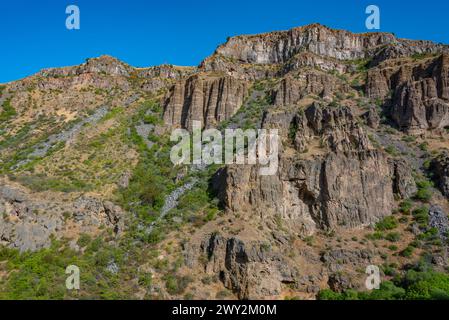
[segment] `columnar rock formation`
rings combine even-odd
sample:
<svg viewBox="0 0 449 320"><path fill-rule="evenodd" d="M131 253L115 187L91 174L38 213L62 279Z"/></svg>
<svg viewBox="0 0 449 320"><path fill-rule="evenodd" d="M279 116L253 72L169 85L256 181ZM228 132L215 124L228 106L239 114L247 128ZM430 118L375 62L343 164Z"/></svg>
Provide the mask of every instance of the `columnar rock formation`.
<svg viewBox="0 0 449 320"><path fill-rule="evenodd" d="M166 99L164 117L165 123L171 126L189 128L194 120L201 122L204 127L210 127L215 125L219 122L229 119L242 105L245 98L248 94L249 85L246 82L227 76L220 77L212 76L195 75L175 84L170 91Z"/></svg>
<svg viewBox="0 0 449 320"><path fill-rule="evenodd" d="M368 72L367 89L368 96L372 98L384 99L391 95L391 115L399 127L406 131L415 132L422 132L428 129L439 129L449 125L449 55L446 53L434 58L427 59L419 63L413 63L404 64L399 61L386 62L373 69Z"/></svg>

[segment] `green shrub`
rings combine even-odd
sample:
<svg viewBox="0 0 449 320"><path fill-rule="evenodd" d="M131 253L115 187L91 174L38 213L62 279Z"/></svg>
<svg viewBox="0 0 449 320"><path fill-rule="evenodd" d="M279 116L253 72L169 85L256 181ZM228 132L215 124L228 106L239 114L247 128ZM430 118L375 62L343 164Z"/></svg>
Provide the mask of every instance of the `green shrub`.
<svg viewBox="0 0 449 320"><path fill-rule="evenodd" d="M344 299L342 295L342 294L335 292L329 289L323 289L318 293L317 298L319 300L342 300Z"/></svg>
<svg viewBox="0 0 449 320"><path fill-rule="evenodd" d="M383 264L382 269L383 271L386 276L395 276L397 274L396 269L391 265L386 265L388 264L384 265Z"/></svg>
<svg viewBox="0 0 449 320"><path fill-rule="evenodd" d="M429 170L431 166L431 161L429 160L425 160L423 164L423 167L427 170Z"/></svg>
<svg viewBox="0 0 449 320"><path fill-rule="evenodd" d="M184 293L184 292L187 287L192 281L192 279L188 276L182 276L182 277L170 275L166 275L164 278L166 286L167 292L173 295L178 295Z"/></svg>
<svg viewBox="0 0 449 320"><path fill-rule="evenodd" d="M383 270L385 274L394 277L392 281L385 281L380 284L379 290L366 291L362 292L356 292L353 290L348 290L342 293L338 293L328 289L320 291L317 298L321 300L399 300L445 300L449 299L449 275L445 273L436 272L425 266L419 266L413 269L409 270L402 276L396 273L393 266L383 266Z"/></svg>
<svg viewBox="0 0 449 320"><path fill-rule="evenodd" d="M151 286L152 282L152 274L150 273L140 273L138 279L138 284L143 287L148 288Z"/></svg>
<svg viewBox="0 0 449 320"><path fill-rule="evenodd" d="M410 136L406 135L408 136L403 136L401 140L408 143L413 142L417 139L416 138L415 136Z"/></svg>
<svg viewBox="0 0 449 320"><path fill-rule="evenodd" d="M155 115L151 114L147 115L145 115L144 119L143 117L143 121L145 124L149 124L156 125L161 123L161 118Z"/></svg>
<svg viewBox="0 0 449 320"><path fill-rule="evenodd" d="M411 209L412 209L413 205L412 201L408 200L404 200L406 201L401 202L399 208L401 213L405 214L409 214Z"/></svg>
<svg viewBox="0 0 449 320"><path fill-rule="evenodd" d="M400 255L404 257L410 257L413 253L415 248L414 247L409 245L410 246L406 247L403 251L401 251Z"/></svg>
<svg viewBox="0 0 449 320"><path fill-rule="evenodd" d="M416 197L416 199L426 202L427 202L431 199L432 195L432 191L431 189L433 185L430 181L425 180L421 180L416 183L418 190L415 197Z"/></svg>
<svg viewBox="0 0 449 320"><path fill-rule="evenodd" d="M395 245L392 245L388 246L388 249L391 251L397 251L398 249L399 248Z"/></svg>
<svg viewBox="0 0 449 320"><path fill-rule="evenodd" d="M86 247L92 240L91 236L87 234L84 233L80 235L77 242L78 245L83 248L84 247Z"/></svg>
<svg viewBox="0 0 449 320"><path fill-rule="evenodd" d="M422 143L417 147L421 148L419 149L425 152L429 151L428 150L428 145L425 141L424 143Z"/></svg>
<svg viewBox="0 0 449 320"><path fill-rule="evenodd" d="M370 240L379 240L384 239L384 234L381 232L377 231L377 232L367 235L365 237Z"/></svg>
<svg viewBox="0 0 449 320"><path fill-rule="evenodd" d="M394 146L390 145L391 146L387 146L385 149L385 151L389 154L393 156L397 156L398 155L398 151L397 150Z"/></svg>
<svg viewBox="0 0 449 320"><path fill-rule="evenodd" d="M385 239L391 242L398 242L400 239L401 238L400 233L396 232L390 232L392 233L388 233L385 237Z"/></svg>
<svg viewBox="0 0 449 320"><path fill-rule="evenodd" d="M398 223L395 217L391 216L387 216L389 217L386 217L382 220L377 223L376 222L375 228L377 231L381 231L390 230L394 229L398 227Z"/></svg>
<svg viewBox="0 0 449 320"><path fill-rule="evenodd" d="M412 214L414 219L421 227L425 227L428 225L429 217L429 211L428 207L423 206L414 210L413 210Z"/></svg>

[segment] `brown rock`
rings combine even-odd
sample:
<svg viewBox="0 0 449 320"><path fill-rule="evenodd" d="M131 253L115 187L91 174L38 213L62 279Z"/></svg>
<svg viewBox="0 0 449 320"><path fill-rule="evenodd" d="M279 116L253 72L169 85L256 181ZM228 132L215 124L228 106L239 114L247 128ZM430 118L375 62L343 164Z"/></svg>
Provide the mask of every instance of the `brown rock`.
<svg viewBox="0 0 449 320"><path fill-rule="evenodd" d="M190 128L193 120L201 121L203 127L210 127L215 125L219 122L229 119L241 107L246 96L247 96L249 87L247 83L228 76L221 77L205 76L195 75L179 82L173 86L168 95L165 102L164 121L168 126Z"/></svg>

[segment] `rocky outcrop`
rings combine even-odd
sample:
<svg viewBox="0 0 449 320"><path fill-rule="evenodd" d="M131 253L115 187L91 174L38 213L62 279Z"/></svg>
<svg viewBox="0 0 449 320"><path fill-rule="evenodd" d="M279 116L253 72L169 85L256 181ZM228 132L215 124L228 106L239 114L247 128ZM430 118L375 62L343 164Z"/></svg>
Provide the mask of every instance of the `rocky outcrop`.
<svg viewBox="0 0 449 320"><path fill-rule="evenodd" d="M363 59L375 57L374 61L378 63L384 60L408 55L439 52L448 49L444 46L427 41L414 41L399 39L392 34L386 33L377 33L355 34L342 30L334 30L318 24L313 24L306 26L292 29L287 31L273 32L264 34L232 37L215 51L215 55L220 56L243 63L260 64L279 64L286 63L299 52L308 52L322 57L343 60ZM209 59L206 64L211 64L214 59Z"/></svg>
<svg viewBox="0 0 449 320"><path fill-rule="evenodd" d="M398 160L390 160L385 153L374 149L367 138L365 133L348 107L334 108L315 104L295 116L283 113L265 117L264 127L272 128L274 124L285 128L290 128L290 136L294 132L294 145L298 151L306 154L302 157L288 156L283 152L280 156L278 174L271 176L259 176L258 166L228 166L216 176L223 187L218 191L225 206L229 211L237 213L245 212L266 222L280 217L292 232L302 235L310 235L319 230L336 229L340 227L353 228L366 226L390 214L395 205L394 194L401 198L406 198L412 195L416 190L413 178L404 161ZM322 152L318 154L310 154L310 142L317 139L321 141Z"/></svg>
<svg viewBox="0 0 449 320"><path fill-rule="evenodd" d="M143 78L156 78L169 79L178 80L182 78L187 77L198 71L196 67L183 67L171 65L159 65L161 66L156 66L148 68L140 68L136 70L138 77Z"/></svg>
<svg viewBox="0 0 449 320"><path fill-rule="evenodd" d="M190 128L194 120L202 122L203 127L210 127L216 125L218 122L226 120L236 113L243 103L245 98L248 94L249 85L245 82L228 76L218 77L210 75L195 75L185 80L181 80L172 87L166 98L164 105L164 121L168 126L177 127Z"/></svg>
<svg viewBox="0 0 449 320"><path fill-rule="evenodd" d="M232 58L247 63L267 64L284 63L301 51L307 51L321 56L335 58L341 60L364 58L368 48L379 46L395 41L397 39L391 34L386 34L382 33L358 35L341 30L333 30L318 24L313 24L304 27L294 28L288 31L274 32L259 35L249 36L239 36L228 39L227 43L219 47L216 52L226 57Z"/></svg>
<svg viewBox="0 0 449 320"><path fill-rule="evenodd" d="M416 193L417 189L415 181L411 173L410 166L404 159L395 159L390 161L390 166L393 178L393 192L403 199L406 199L412 196Z"/></svg>
<svg viewBox="0 0 449 320"><path fill-rule="evenodd" d="M433 174L433 178L435 181L439 189L444 196L449 199L449 156L448 152L442 152L439 156L432 160L430 168Z"/></svg>
<svg viewBox="0 0 449 320"><path fill-rule="evenodd" d="M133 69L132 67L113 57L104 55L100 57L91 59L87 59L85 63L78 66L72 67L58 68L44 69L38 74L44 77L50 77L57 78L71 76L78 76L82 74L91 73L95 73L108 75L113 76L130 76Z"/></svg>
<svg viewBox="0 0 449 320"><path fill-rule="evenodd" d="M194 255L189 257L190 267L200 263L207 274L218 274L221 280L225 286L235 292L240 299L259 299L277 296L282 292L281 283L295 283L297 275L297 271L289 265L281 253L276 252L271 249L269 244L258 241L243 241L235 237L225 237L219 234L212 234L205 237L201 243L197 251L189 251Z"/></svg>
<svg viewBox="0 0 449 320"><path fill-rule="evenodd" d="M394 199L395 189L408 182L403 182L404 177L398 176L391 170L387 157L379 151L366 151L349 153L331 153L323 158L293 161L289 159L281 160L278 176L258 176L258 171L256 167L227 167L222 175L225 181L225 187L221 194L226 208L232 212L239 213L245 212L254 217L266 222L281 218L286 226L293 232L302 236L314 234L318 230L334 230L341 227L350 228L357 228L369 225L392 213L395 203ZM409 174L405 180L411 179Z"/></svg>
<svg viewBox="0 0 449 320"><path fill-rule="evenodd" d="M349 289L354 289L363 290L366 289L360 285L365 282L360 279L360 275L353 272L362 266L362 269L373 263L375 254L371 251L366 249L355 250L341 249L333 249L323 253L321 259L322 261L327 267L329 275L327 283L330 289L337 292L342 292Z"/></svg>
<svg viewBox="0 0 449 320"><path fill-rule="evenodd" d="M363 115L363 117L365 120L367 125L373 129L377 129L379 127L380 123L380 118L379 113L375 106L371 106L367 112Z"/></svg>
<svg viewBox="0 0 449 320"><path fill-rule="evenodd" d="M399 127L405 131L413 133L415 132L419 133L429 129L439 129L449 125L449 54L444 54L439 57L434 59L426 59L422 62L415 64L397 64L397 62L384 64L368 72L367 87L367 95L373 98L384 99L391 95L391 115Z"/></svg>
<svg viewBox="0 0 449 320"><path fill-rule="evenodd" d="M349 90L349 85L341 84L337 79L337 78L331 75L323 73L311 72L301 74L295 77L287 76L281 80L279 86L271 92L273 103L279 105L290 105L295 104L305 97L312 94L325 98L331 98L334 92L347 93Z"/></svg>
<svg viewBox="0 0 449 320"><path fill-rule="evenodd" d="M169 87L174 84L173 82L189 76L197 72L197 68L193 67L182 67L170 65L163 65L147 68L136 69L132 75L141 81L140 87L145 91L155 92L161 89Z"/></svg>
<svg viewBox="0 0 449 320"><path fill-rule="evenodd" d="M430 207L429 212L429 226L430 228L434 228L438 231L438 235L442 241L446 241L449 236L449 220L447 215L444 211L440 206L438 206L434 205Z"/></svg>
<svg viewBox="0 0 449 320"><path fill-rule="evenodd" d="M332 107L323 107L317 103L315 103L305 110L304 114L300 114L295 118L297 130L295 136L295 145L299 152L303 152L307 146L307 141L314 137L320 138L320 145L334 151L339 151L368 150L373 148L366 134L354 116L350 108L345 106L336 108Z"/></svg>
<svg viewBox="0 0 449 320"><path fill-rule="evenodd" d="M79 233L94 233L104 226L111 228L118 234L124 230L124 215L122 209L110 202L83 196L72 202L60 202L53 200L44 199L28 193L24 190L6 185L1 185L0 190L0 243L23 251L33 251L50 246L52 237L57 239L73 236L71 228L75 226Z"/></svg>
<svg viewBox="0 0 449 320"><path fill-rule="evenodd" d="M331 272L337 272L342 270L342 265L351 265L354 267L361 264L369 265L373 261L374 255L372 251L365 249L356 250L340 249L333 249L323 253L321 257L321 261L327 264Z"/></svg>
<svg viewBox="0 0 449 320"><path fill-rule="evenodd" d="M35 75L31 77L15 82L9 84L10 89L14 91L16 90L31 89L37 88L41 90L59 90L78 89L81 87L88 88L92 87L98 89L109 90L113 92L119 89L126 91L130 91L133 87L147 92L153 92L170 87L174 81L190 76L199 70L195 67L181 67L170 65L163 65L146 68L135 68L115 58L105 55L97 58L87 59L85 63L76 66L57 68L44 69Z"/></svg>
<svg viewBox="0 0 449 320"><path fill-rule="evenodd" d="M82 196L75 200L73 204L72 215L74 220L82 225L89 227L94 226L100 227L102 224L113 227L113 230L118 234L124 230L124 213L120 207L109 201L102 201L96 198L86 196Z"/></svg>
<svg viewBox="0 0 449 320"><path fill-rule="evenodd" d="M305 51L299 53L291 58L290 60L283 64L277 76L282 76L295 71L300 71L306 68L316 69L329 72L337 72L341 74L353 71L353 67L349 64L343 62L337 59L328 57L321 56L310 52Z"/></svg>

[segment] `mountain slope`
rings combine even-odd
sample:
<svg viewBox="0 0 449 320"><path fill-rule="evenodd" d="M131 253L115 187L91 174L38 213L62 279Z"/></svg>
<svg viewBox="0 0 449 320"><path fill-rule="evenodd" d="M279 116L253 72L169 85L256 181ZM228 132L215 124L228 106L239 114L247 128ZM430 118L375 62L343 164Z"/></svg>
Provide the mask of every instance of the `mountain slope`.
<svg viewBox="0 0 449 320"><path fill-rule="evenodd" d="M356 34L315 24L286 31L230 38L197 67L162 66L137 69L109 56L90 59L80 66L43 70L36 75L2 86L0 93L0 242L0 298L236 298L243 299L290 298L354 298L350 290L365 291L366 266L379 265L384 283L381 292L385 297L412 298L403 278L425 265L436 271L430 275L444 279L432 285L436 291L447 290L448 246L447 160L449 115L449 46L425 41L404 40L387 33ZM190 129L193 121L201 121L204 128L278 128L281 139L278 172L272 176L260 176L257 165L174 166L170 161L170 130L180 127ZM64 268L69 264L80 264L85 271L81 292L64 291ZM36 272L36 265L47 266L45 272ZM42 282L29 284L38 273ZM433 297L430 292L420 292L422 298ZM361 298L376 298L366 293Z"/></svg>

